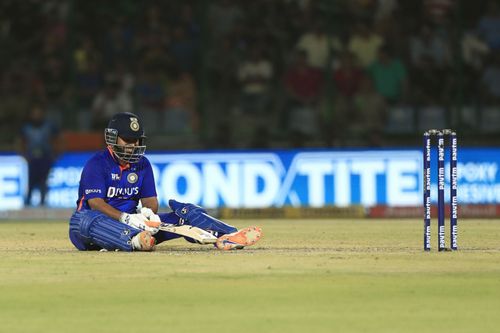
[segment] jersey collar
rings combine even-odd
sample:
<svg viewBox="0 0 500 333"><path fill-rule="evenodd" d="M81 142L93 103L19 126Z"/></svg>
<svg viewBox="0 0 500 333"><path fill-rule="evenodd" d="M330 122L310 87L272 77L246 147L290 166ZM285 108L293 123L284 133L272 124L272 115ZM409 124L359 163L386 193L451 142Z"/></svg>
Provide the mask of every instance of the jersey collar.
<svg viewBox="0 0 500 333"><path fill-rule="evenodd" d="M125 165L120 164L113 152L110 148L109 145L107 148L108 152L113 160L117 163L121 171L123 171L129 169L131 167L130 163L128 163Z"/></svg>

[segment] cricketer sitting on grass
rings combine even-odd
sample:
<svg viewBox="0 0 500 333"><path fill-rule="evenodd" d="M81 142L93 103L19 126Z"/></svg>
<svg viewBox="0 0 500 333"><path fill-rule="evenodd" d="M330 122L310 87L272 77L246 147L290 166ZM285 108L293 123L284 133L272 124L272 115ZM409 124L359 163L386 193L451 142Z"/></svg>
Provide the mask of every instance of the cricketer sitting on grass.
<svg viewBox="0 0 500 333"><path fill-rule="evenodd" d="M139 117L132 113L120 113L113 116L105 130L105 140L107 148L95 154L86 164L81 175L77 208L70 220L69 229L69 237L74 246L80 250L153 251L156 244L184 236L159 229L165 223L172 225L190 225L204 230L215 236L215 247L222 250L240 249L254 244L261 238L261 229L257 227L250 227L239 230L209 215L200 206L170 200L169 205L173 212L158 214L158 201L151 164L144 155L146 148L145 141L145 132ZM190 242L196 242L195 238L183 237Z"/></svg>

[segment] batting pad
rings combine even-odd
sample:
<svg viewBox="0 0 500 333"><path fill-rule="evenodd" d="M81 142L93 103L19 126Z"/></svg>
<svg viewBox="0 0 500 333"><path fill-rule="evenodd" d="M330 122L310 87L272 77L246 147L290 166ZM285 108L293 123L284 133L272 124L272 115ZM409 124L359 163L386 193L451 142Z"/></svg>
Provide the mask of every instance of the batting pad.
<svg viewBox="0 0 500 333"><path fill-rule="evenodd" d="M87 211L76 212L72 218L79 219L79 235L85 244L87 245L85 250L89 250L96 245L107 250L114 251L112 250L132 251L131 238L141 231L113 219L97 211L91 210L85 210Z"/></svg>
<svg viewBox="0 0 500 333"><path fill-rule="evenodd" d="M186 203L182 203L171 199L169 201L169 205L176 215L186 220L189 225L197 227L207 231L211 231L217 233L216 235L219 236L230 233L236 232L238 230L236 228L221 221L207 214L205 210L197 205Z"/></svg>

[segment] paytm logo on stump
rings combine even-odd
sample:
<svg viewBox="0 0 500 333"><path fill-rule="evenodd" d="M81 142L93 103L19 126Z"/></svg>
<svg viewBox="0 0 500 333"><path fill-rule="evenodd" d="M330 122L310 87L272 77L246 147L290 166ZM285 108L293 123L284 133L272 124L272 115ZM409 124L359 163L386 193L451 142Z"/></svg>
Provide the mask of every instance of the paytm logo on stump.
<svg viewBox="0 0 500 333"><path fill-rule="evenodd" d="M250 153L149 155L155 175L160 202L165 205L167 199L172 198L182 201L198 203L206 207L263 207L289 205L317 207L327 205L343 206L356 204L369 205L381 204L396 205L419 205L421 194L421 154L416 151L364 151L362 152L325 152L303 153Z"/></svg>
<svg viewBox="0 0 500 333"><path fill-rule="evenodd" d="M26 160L19 156L0 156L0 210L15 209L19 209L23 207L24 203L24 195L27 189L28 172Z"/></svg>

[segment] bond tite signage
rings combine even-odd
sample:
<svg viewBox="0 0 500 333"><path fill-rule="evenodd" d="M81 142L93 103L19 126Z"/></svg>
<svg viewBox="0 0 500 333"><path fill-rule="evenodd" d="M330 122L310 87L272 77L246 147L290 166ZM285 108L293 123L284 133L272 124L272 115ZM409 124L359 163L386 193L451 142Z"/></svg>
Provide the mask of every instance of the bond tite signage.
<svg viewBox="0 0 500 333"><path fill-rule="evenodd" d="M377 205L400 206L422 206L423 172L422 151L415 149L411 150L316 151L297 151L186 153L178 154L150 153L146 155L152 163L160 204L165 207L169 198L198 204L208 208L222 207L243 208L279 207L283 206L310 207L332 206L343 207L353 205L373 206ZM500 204L500 149L460 149L458 153L458 200L460 204ZM56 163L49 176L49 190L46 203L52 207L75 207L77 198L79 178L85 163L93 154L65 154ZM22 196L27 184L27 169L23 159L15 156L5 156L0 165L0 209L22 207ZM436 201L437 174L431 174L432 201ZM446 163L445 181L449 182L447 165Z"/></svg>
<svg viewBox="0 0 500 333"><path fill-rule="evenodd" d="M416 152L367 152L327 152L293 153L192 154L180 155L150 155L149 159L153 164L160 199L165 205L167 198L174 197L181 201L198 203L205 207L235 207L253 208L286 205L320 207L327 205L346 206L357 204L368 206L377 204L400 205L414 205L420 198L419 193L421 156Z"/></svg>

